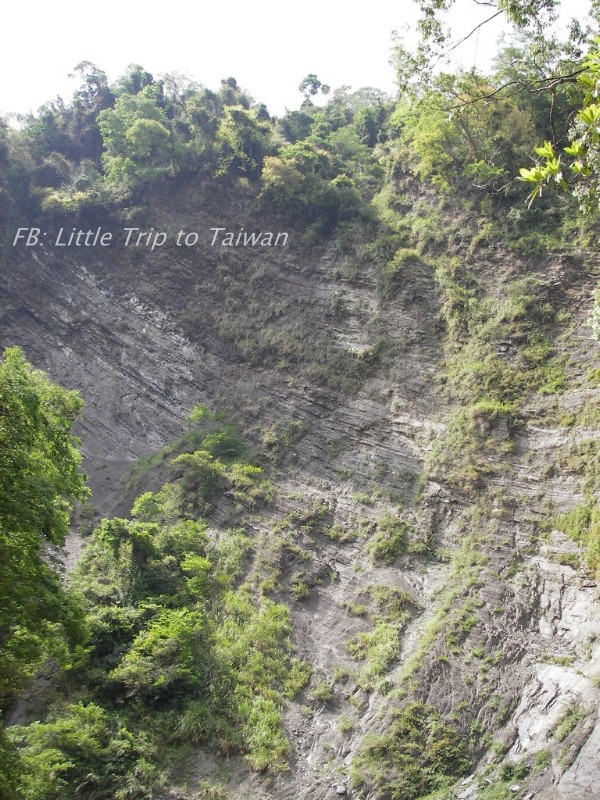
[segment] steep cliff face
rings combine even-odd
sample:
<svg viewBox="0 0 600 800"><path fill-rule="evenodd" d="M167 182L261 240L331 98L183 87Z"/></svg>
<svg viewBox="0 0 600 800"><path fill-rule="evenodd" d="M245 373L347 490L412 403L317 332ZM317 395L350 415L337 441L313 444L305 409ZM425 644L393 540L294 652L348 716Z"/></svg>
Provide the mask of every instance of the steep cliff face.
<svg viewBox="0 0 600 800"><path fill-rule="evenodd" d="M104 515L127 512L132 498L120 484L130 464L181 432L185 417L197 402L226 412L268 458L277 493L272 505L232 521L230 509L217 509L211 525L244 524L256 543L253 570L292 611L296 649L313 665L312 685L287 708L286 723L292 746L289 772L271 779L255 775L234 759L225 764L205 749L192 756L192 776L218 775L233 794L259 798L390 797L395 753L389 741L370 748L368 737L388 732L407 701L435 709L470 745L471 769L448 796L470 798L600 797L600 603L597 585L585 565L580 546L561 529L560 516L583 502L600 441L596 366L599 348L586 325L592 288L600 266L596 254L554 255L523 261L492 240L473 247L474 234L450 238L448 248L467 276L462 282L483 307L478 332L519 282L535 274L535 304L546 311L538 330L524 332L506 315L484 342L496 360L524 377L514 415L482 405L455 359L469 356L472 375L479 354L470 351L479 333L452 339L449 284L440 273L434 246L422 256L406 256L390 284L384 247L366 252L359 230L313 245L291 230L286 248L211 247L212 228L276 229L249 214L251 199L181 182L147 197L144 229L199 231L198 247L60 249L47 245L15 251L0 278L0 344L22 344L30 360L64 385L80 389L87 404L79 428L95 504ZM544 355L523 354L543 329ZM533 363L556 370L542 379L522 364ZM464 215L455 228L476 229L477 222ZM560 387L548 388L560 370Z"/></svg>

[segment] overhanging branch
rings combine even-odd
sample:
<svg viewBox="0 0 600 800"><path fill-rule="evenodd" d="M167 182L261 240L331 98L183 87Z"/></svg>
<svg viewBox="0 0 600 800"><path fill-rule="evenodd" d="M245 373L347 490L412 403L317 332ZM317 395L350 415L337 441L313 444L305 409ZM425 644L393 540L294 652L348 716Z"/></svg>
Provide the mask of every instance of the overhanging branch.
<svg viewBox="0 0 600 800"><path fill-rule="evenodd" d="M466 41L478 31L486 24L505 12L504 10L500 10L481 22L465 36L456 42L446 51L439 55L434 65L438 63L443 58L453 51ZM485 5L490 5L492 4L485 3Z"/></svg>
<svg viewBox="0 0 600 800"><path fill-rule="evenodd" d="M530 81L515 80L507 82L494 91L463 101L457 105L451 106L446 110L450 111L457 110L481 101L491 99L495 97L501 92L511 86L517 86L521 87L526 86L532 87L539 86L535 91L544 91L554 88L562 83L575 82L577 76L586 71L586 68L581 68L565 75L551 77ZM511 97L509 93L506 97Z"/></svg>

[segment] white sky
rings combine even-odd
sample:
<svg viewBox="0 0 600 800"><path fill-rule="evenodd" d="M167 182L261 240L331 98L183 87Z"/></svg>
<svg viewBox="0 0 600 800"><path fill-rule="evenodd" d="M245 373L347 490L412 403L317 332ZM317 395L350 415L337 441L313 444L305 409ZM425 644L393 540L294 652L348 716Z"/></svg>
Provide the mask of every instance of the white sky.
<svg viewBox="0 0 600 800"><path fill-rule="evenodd" d="M183 0L160 2L133 0L108 0L93 4L75 0L5 0L0 14L0 113L27 113L59 94L69 100L77 83L67 77L77 63L87 59L106 71L111 81L124 72L129 63L139 63L156 77L165 72L182 72L211 88L218 88L221 79L231 76L257 100L266 103L271 113L282 114L286 108L298 108L302 99L296 87L308 73L314 73L333 88L348 84L354 89L369 85L394 93L394 69L390 66L391 32L417 20L417 6L410 0L370 0L352 5L347 1L303 0L299 3L270 0L227 0L221 3ZM459 48L461 61L467 67L487 68L502 26L493 22ZM491 11L482 6L480 18L473 14L473 4L467 0L458 0L453 25L457 37L468 32ZM583 14L590 4L584 0L569 0L569 16Z"/></svg>

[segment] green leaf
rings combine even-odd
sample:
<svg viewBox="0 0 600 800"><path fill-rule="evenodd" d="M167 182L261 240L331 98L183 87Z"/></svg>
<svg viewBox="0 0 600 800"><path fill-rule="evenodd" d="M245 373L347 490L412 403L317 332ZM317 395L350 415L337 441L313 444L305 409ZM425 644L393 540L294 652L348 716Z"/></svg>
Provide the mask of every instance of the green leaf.
<svg viewBox="0 0 600 800"><path fill-rule="evenodd" d="M539 155L544 158L551 159L555 158L555 154L553 146L550 142L546 141L543 146L541 146L534 148L535 152Z"/></svg>

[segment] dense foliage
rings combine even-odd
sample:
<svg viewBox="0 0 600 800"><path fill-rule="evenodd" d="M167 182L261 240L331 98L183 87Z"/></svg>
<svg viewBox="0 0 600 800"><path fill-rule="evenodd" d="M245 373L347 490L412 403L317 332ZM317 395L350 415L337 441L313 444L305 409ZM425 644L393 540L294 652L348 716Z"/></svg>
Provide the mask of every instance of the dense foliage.
<svg viewBox="0 0 600 800"><path fill-rule="evenodd" d="M80 471L80 455L70 429L82 405L80 397L51 383L43 373L32 369L19 349L13 348L5 351L0 361L0 649L0 712L4 712L41 668L51 659L64 667L73 666L81 656L86 634L84 615L73 595L62 588L58 575L48 562L49 547L63 544L68 531L70 503L85 496L84 477ZM3 792L13 798L16 779L15 754L2 732L0 736L0 774L5 776Z"/></svg>
<svg viewBox="0 0 600 800"><path fill-rule="evenodd" d="M85 648L45 721L9 729L10 740L19 747L19 767L13 780L25 798L76 798L84 791L97 798L145 797L168 773L165 747L175 753L187 744L209 741L224 753L242 752L253 769L276 771L285 767L288 744L282 725L283 697L292 697L311 675L308 666L292 656L289 611L267 598L255 598L249 585L242 582L250 539L241 529L224 530L217 536L200 516L226 494L247 508L265 500L267 486L260 468L245 461L246 446L225 419L198 406L190 417L190 428L178 443L179 454L171 460L174 479L158 492L141 494L132 508L132 519L103 520L93 535L71 581L71 592L80 599L74 607L86 636ZM30 670L42 663L38 660L26 665Z"/></svg>
<svg viewBox="0 0 600 800"><path fill-rule="evenodd" d="M572 138L570 144L562 148L569 158L568 168L578 180L573 190L583 207L594 212L598 210L600 199L600 102L600 37L596 37L595 46L582 63L582 69L577 76L577 81L586 89L582 108L577 113L570 134ZM530 202L540 195L547 184L565 190L570 187L563 166L564 156L557 154L555 145L548 140L543 146L536 148L536 153L543 158L542 162L532 169L521 168L521 178L526 182L534 185L530 198Z"/></svg>
<svg viewBox="0 0 600 800"><path fill-rule="evenodd" d="M276 120L229 77L216 92L176 73L157 79L137 64L111 86L102 70L86 61L75 68L82 82L69 103L58 99L22 120L21 130L0 127L0 188L9 234L19 222L30 225L32 213L84 222L110 209L122 209L139 202L139 190L150 182L185 175L252 187L262 211L319 234L351 218L373 219L372 203L393 173L406 170L444 192L467 192L488 204L509 197L521 204L526 189L516 180L519 173L537 186L564 181L556 151L567 146L580 187L576 193L593 207L596 151L595 130L597 51L586 44L594 28L573 25L566 41L544 34L544 27L555 15L557 2L497 4L521 33L499 52L493 74L485 75L473 71L450 74L439 71L443 50L450 40L441 15L452 3L422 3L421 41L417 56L398 44L395 61L403 94L398 102L373 89L337 89L321 108L312 99L330 90L312 73L299 86L305 100L299 108ZM537 144L545 138L544 165L525 170ZM591 15L596 25L597 9Z"/></svg>
<svg viewBox="0 0 600 800"><path fill-rule="evenodd" d="M85 496L84 477L80 471L80 456L70 431L83 403L78 395L53 385L44 374L31 368L17 348L6 350L0 362L0 645L2 649L0 664L0 708L6 708L50 656L65 663L69 661L69 647L82 642L85 628L81 612L71 595L62 590L57 574L48 563L47 547L62 544L68 531L70 503Z"/></svg>
<svg viewBox="0 0 600 800"><path fill-rule="evenodd" d="M22 120L22 130L0 129L0 176L9 224L33 213L55 216L65 214L84 220L104 209L126 206L133 190L151 181L187 173L222 181L248 181L259 185L261 202L290 221L316 222L324 230L359 210L363 199L382 173L375 161L369 165L369 153L384 135L382 127L391 109L390 99L373 89L351 93L344 89L336 92L324 110L316 107L310 99L322 86L313 75L301 110L288 113L281 121L272 118L263 104L256 103L229 77L215 93L180 75L168 75L158 80L135 64L114 86L107 85L105 73L86 61L76 69L84 81L69 104L59 99Z"/></svg>
<svg viewBox="0 0 600 800"><path fill-rule="evenodd" d="M453 777L461 774L468 764L466 743L450 725L446 724L436 710L421 703L415 702L396 712L385 734L379 736L373 735L366 738L361 752L353 761L352 770L355 783L358 787L366 789L376 797L388 797L392 800L410 800L428 795L435 790L451 785Z"/></svg>

